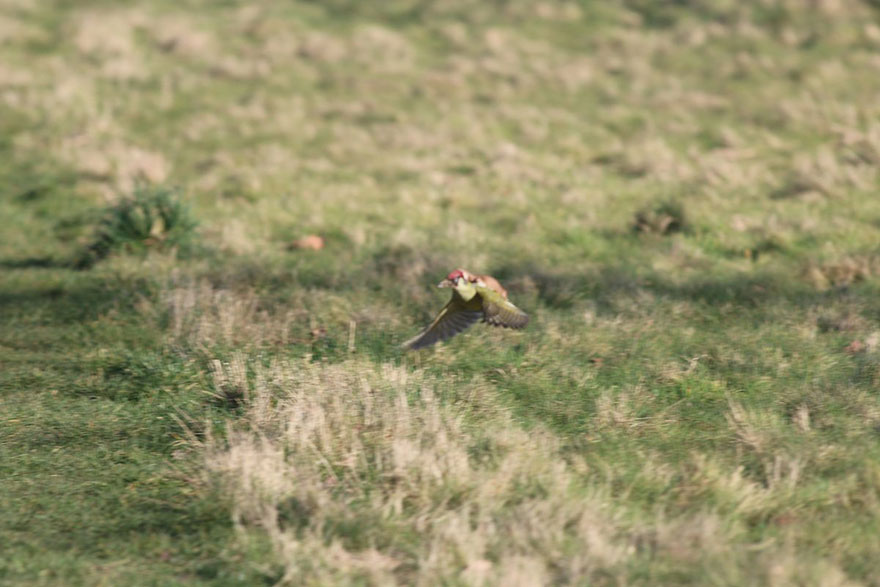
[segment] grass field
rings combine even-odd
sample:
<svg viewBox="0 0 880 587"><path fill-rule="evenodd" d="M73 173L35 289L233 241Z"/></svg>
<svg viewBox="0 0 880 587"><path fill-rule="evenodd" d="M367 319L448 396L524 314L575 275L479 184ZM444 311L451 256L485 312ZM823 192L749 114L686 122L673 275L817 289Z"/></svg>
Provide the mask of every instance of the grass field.
<svg viewBox="0 0 880 587"><path fill-rule="evenodd" d="M880 5L872 0L612 2L402 0L367 2L0 0L0 585L550 585L880 585ZM427 323L447 299L434 285L456 266L496 275L533 320L522 333L478 326L438 347L406 354L398 346ZM296 240L315 233L325 240L320 251L296 246Z"/></svg>

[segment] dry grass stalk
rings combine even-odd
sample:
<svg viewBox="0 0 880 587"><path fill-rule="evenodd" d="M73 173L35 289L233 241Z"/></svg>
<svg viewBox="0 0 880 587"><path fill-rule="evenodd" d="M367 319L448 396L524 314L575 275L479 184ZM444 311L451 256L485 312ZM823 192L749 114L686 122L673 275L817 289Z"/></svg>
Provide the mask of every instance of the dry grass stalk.
<svg viewBox="0 0 880 587"><path fill-rule="evenodd" d="M286 345L290 343L289 336L290 328L296 317L296 310L289 310L280 315L273 315L260 307L258 297L250 290L237 291L215 288L207 280L196 282L173 283L161 295L162 304L170 319L169 331L173 340L205 348L217 345L235 345L246 348L253 348L268 344Z"/></svg>

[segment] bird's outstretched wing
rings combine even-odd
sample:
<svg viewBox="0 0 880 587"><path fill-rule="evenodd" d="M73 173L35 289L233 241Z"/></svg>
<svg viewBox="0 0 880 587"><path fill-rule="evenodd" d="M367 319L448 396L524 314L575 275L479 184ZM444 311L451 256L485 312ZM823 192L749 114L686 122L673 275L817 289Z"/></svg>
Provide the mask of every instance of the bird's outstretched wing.
<svg viewBox="0 0 880 587"><path fill-rule="evenodd" d="M477 293L482 298L483 319L486 323L496 326L519 329L525 327L529 320L529 316L524 312L506 299L499 293L490 288L476 285Z"/></svg>
<svg viewBox="0 0 880 587"><path fill-rule="evenodd" d="M465 330L484 316L483 312L476 309L469 308L462 300L453 298L440 312L433 322L419 334L403 344L404 348L413 350L432 345L439 341L445 340Z"/></svg>

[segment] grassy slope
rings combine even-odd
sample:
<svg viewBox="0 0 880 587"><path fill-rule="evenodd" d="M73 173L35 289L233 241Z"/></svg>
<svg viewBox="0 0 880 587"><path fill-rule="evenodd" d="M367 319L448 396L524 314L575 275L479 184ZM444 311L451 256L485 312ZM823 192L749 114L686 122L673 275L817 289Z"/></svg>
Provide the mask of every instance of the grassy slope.
<svg viewBox="0 0 880 587"><path fill-rule="evenodd" d="M794 582L797 568L819 560L826 576L876 583L880 476L877 330L880 214L876 13L856 2L822 3L822 14L787 11L785 2L680 10L633 2L633 10L519 2L476 8L451 1L415 11L402 2L380 10L341 3L205 7L200 3L11 3L3 6L1 207L6 228L0 247L2 392L0 532L8 545L0 580L62 582L209 580L251 583L254 576L277 578L278 563L260 544L235 541L228 502L199 472L200 458L177 418L198 429L242 414L211 399L211 360L231 361L236 350L255 362L310 355L329 364L347 362L350 321L357 322L354 366L405 361L419 375L486 384L497 409L508 409L520 427L552 431L564 453L584 459L583 487L619 504L636 556L607 572L630 581L773 581L774 563ZM62 266L88 234L96 208L140 179L184 185L200 220L204 250L190 258L120 256L81 273ZM497 274L535 321L524 334L475 331L435 352L404 360L395 348L443 302L428 286L454 266ZM205 306L221 320L225 304L254 303L252 321L229 309L242 334L210 331L174 336L174 287L203 280L203 295L231 292ZM689 230L669 236L632 234L634 213L672 198L683 204ZM289 240L312 231L328 237L321 252L287 251ZM661 519L679 523L684 545L676 549L662 543ZM718 519L724 530L688 533L687 520ZM731 567L713 568L712 541L718 549L736 549ZM864 349L844 352L857 339Z"/></svg>

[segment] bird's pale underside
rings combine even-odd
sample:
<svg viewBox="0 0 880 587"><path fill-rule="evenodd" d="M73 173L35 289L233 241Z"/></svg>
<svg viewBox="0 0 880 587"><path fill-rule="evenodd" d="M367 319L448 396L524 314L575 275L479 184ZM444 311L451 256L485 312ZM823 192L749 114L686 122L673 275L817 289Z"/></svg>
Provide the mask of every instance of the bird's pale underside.
<svg viewBox="0 0 880 587"><path fill-rule="evenodd" d="M527 314L507 300L507 292L496 279L487 275L474 275L460 268L451 273L437 286L452 288L452 298L432 322L419 334L405 343L404 347L411 350L423 348L452 337L468 328L480 320L494 326L519 329L525 327L529 319Z"/></svg>

